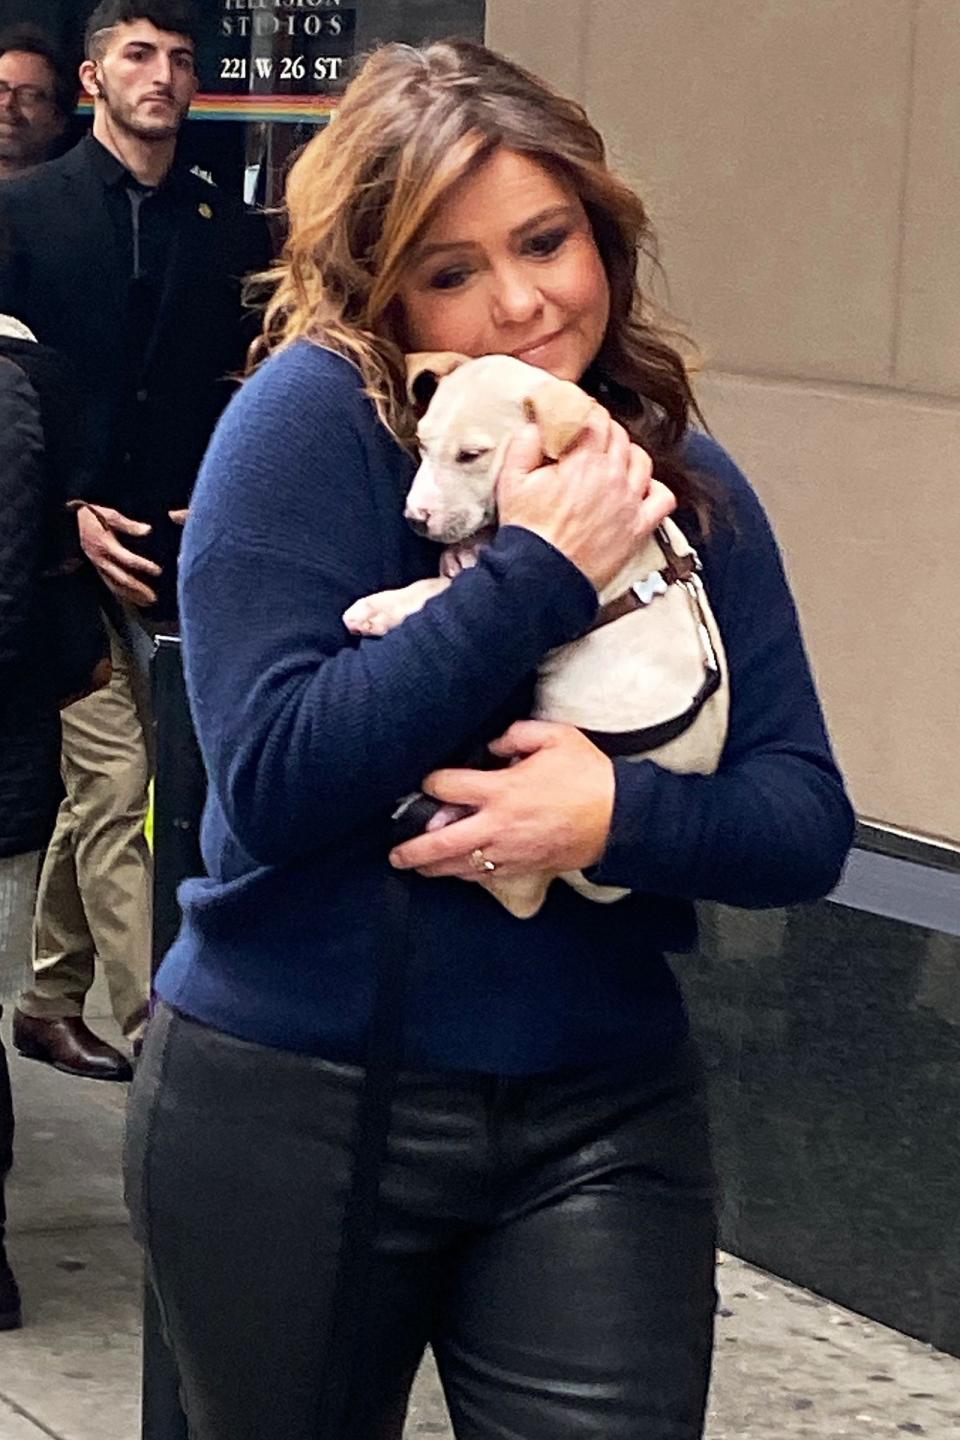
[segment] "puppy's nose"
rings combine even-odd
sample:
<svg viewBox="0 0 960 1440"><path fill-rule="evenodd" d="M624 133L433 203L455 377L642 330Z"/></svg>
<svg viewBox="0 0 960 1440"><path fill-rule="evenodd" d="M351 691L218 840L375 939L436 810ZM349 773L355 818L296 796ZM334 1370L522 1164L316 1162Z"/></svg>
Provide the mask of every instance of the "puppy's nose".
<svg viewBox="0 0 960 1440"><path fill-rule="evenodd" d="M421 535L427 535L429 530L430 511L420 506L412 506L408 505L405 510L405 518L415 532Z"/></svg>

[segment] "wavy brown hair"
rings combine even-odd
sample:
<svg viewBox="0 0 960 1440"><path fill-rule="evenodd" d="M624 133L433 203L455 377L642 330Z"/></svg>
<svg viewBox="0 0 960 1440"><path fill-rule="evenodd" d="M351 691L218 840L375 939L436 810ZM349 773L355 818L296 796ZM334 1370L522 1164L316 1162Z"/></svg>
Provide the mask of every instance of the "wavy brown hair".
<svg viewBox="0 0 960 1440"><path fill-rule="evenodd" d="M403 317L397 294L417 241L454 184L478 168L498 146L506 147L546 166L572 186L586 210L608 279L611 296L610 320L599 354L582 382L652 455L659 477L676 491L680 503L706 518L707 496L703 483L683 467L678 449L696 403L678 341L637 281L642 257L656 264L656 240L642 201L607 165L603 140L581 106L518 65L474 42L450 40L420 48L390 43L368 57L346 91L335 121L307 145L289 172L286 197L290 232L280 261L267 278L272 285L261 335L251 351L251 367L271 352L305 336L339 352L356 364L383 421L404 444L413 441L414 420L405 391Z"/></svg>

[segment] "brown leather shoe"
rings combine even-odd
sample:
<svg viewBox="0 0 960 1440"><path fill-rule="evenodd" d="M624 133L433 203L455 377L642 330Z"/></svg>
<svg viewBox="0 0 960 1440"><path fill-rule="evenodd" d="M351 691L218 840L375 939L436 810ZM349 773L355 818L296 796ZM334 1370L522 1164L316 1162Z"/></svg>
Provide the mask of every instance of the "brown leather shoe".
<svg viewBox="0 0 960 1440"><path fill-rule="evenodd" d="M79 1016L70 1016L57 1019L41 1019L26 1015L18 1009L14 1010L12 1030L14 1046L21 1055L50 1065L64 1073L84 1078L124 1082L132 1079L131 1064L122 1053L95 1035Z"/></svg>

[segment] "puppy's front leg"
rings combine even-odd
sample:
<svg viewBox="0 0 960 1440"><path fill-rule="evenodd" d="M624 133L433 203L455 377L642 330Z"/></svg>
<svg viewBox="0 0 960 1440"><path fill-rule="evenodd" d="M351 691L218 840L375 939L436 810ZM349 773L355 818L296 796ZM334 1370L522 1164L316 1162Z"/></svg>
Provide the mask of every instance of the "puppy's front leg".
<svg viewBox="0 0 960 1440"><path fill-rule="evenodd" d="M342 616L343 625L352 633L367 636L383 636L409 616L418 612L431 599L443 592L452 583L449 578L439 576L418 581L404 588L384 591L362 598L349 607Z"/></svg>

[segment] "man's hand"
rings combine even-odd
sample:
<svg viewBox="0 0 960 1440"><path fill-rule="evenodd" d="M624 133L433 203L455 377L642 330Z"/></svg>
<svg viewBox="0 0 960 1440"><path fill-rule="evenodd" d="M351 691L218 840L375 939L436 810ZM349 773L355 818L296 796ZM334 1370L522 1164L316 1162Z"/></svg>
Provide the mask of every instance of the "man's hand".
<svg viewBox="0 0 960 1440"><path fill-rule="evenodd" d="M77 511L80 542L83 550L111 591L121 600L142 607L154 604L157 598L155 591L137 576L159 576L162 570L156 563L127 549L116 536L122 534L140 537L151 533L151 525L131 519L107 506L84 504Z"/></svg>

